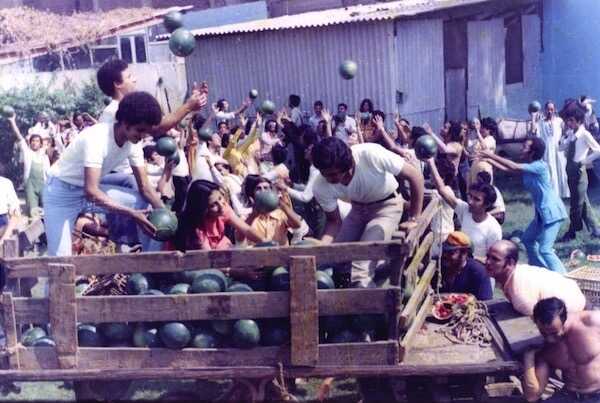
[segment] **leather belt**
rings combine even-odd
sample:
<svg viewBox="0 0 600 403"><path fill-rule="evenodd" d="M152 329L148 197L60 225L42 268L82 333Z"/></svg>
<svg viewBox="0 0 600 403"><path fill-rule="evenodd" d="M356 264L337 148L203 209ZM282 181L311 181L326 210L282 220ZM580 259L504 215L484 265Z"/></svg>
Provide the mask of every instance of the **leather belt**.
<svg viewBox="0 0 600 403"><path fill-rule="evenodd" d="M356 204L360 206L368 206L387 201L397 197L398 196L397 192L394 192L384 198L373 202L365 203L358 202L352 201L353 204Z"/></svg>

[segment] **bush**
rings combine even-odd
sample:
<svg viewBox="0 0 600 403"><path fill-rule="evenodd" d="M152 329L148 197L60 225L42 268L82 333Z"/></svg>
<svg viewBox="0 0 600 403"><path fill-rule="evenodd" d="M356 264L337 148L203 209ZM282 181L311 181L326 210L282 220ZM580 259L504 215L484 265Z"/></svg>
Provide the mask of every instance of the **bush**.
<svg viewBox="0 0 600 403"><path fill-rule="evenodd" d="M17 124L24 135L35 124L38 114L43 111L48 113L52 121L56 122L59 117L70 116L76 112L87 112L94 116L98 116L105 106L104 101L105 97L98 87L94 79L79 86L71 81L66 81L62 88L56 90L53 80L46 84L36 81L22 88L13 88L5 90L0 90L0 108L6 105L10 105L15 109L17 117ZM9 178L16 185L22 182L22 164L20 164L19 149L14 146L15 138L10 129L8 122L0 117L0 160L5 166L5 172L0 174Z"/></svg>

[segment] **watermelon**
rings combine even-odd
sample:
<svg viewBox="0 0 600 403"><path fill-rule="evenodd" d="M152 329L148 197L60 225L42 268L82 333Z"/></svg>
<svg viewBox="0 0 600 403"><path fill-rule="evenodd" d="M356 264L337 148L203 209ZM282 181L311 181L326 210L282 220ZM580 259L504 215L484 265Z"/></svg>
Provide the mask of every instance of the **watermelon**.
<svg viewBox="0 0 600 403"><path fill-rule="evenodd" d="M217 293L222 291L220 284L215 280L211 278L202 277L201 279L200 277L195 280L191 287L191 293Z"/></svg>
<svg viewBox="0 0 600 403"><path fill-rule="evenodd" d="M194 51L196 44L196 40L193 34L189 31L184 28L177 28L171 35L169 42L169 48L176 56L181 57L185 57L190 55Z"/></svg>
<svg viewBox="0 0 600 403"><path fill-rule="evenodd" d="M186 283L190 285L191 285L198 274L202 272L202 270L188 270L177 273L176 277L176 281L180 283Z"/></svg>
<svg viewBox="0 0 600 403"><path fill-rule="evenodd" d="M349 326L349 318L346 316L336 315L334 316L323 316L319 318L319 327L329 334L334 333L338 333Z"/></svg>
<svg viewBox="0 0 600 403"><path fill-rule="evenodd" d="M76 296L82 296L85 291L89 286L89 283L83 282L76 285L75 290Z"/></svg>
<svg viewBox="0 0 600 403"><path fill-rule="evenodd" d="M147 290L140 295L148 295L157 296L164 295L164 293L162 291L154 289L149 289Z"/></svg>
<svg viewBox="0 0 600 403"><path fill-rule="evenodd" d="M175 141L172 137L168 136L163 136L156 141L156 146L155 148L157 153L162 156L166 157L170 156L177 151L177 145Z"/></svg>
<svg viewBox="0 0 600 403"><path fill-rule="evenodd" d="M98 326L100 331L106 338L110 342L126 341L130 341L133 333L132 327L126 323L103 323Z"/></svg>
<svg viewBox="0 0 600 403"><path fill-rule="evenodd" d="M56 347L56 345L52 338L45 336L47 337L43 337L36 339L33 343L32 347Z"/></svg>
<svg viewBox="0 0 600 403"><path fill-rule="evenodd" d="M146 276L140 273L135 273L128 277L127 284L127 293L130 295L140 295L149 290L150 288L149 282Z"/></svg>
<svg viewBox="0 0 600 403"><path fill-rule="evenodd" d="M200 270L196 276L195 280L199 278L208 278L213 280L217 282L220 287L220 291L224 291L228 285L228 279L226 275L221 271L217 269L208 269L204 270Z"/></svg>
<svg viewBox="0 0 600 403"><path fill-rule="evenodd" d="M219 335L212 331L203 329L198 331L197 331L193 338L191 343L194 347L207 349L208 348L219 348Z"/></svg>
<svg viewBox="0 0 600 403"><path fill-rule="evenodd" d="M186 294L189 292L190 286L189 284L185 283L179 283L172 286L168 289L167 294L174 295L182 294Z"/></svg>
<svg viewBox="0 0 600 403"><path fill-rule="evenodd" d="M82 347L100 347L104 346L104 339L102 335L98 330L96 326L89 324L80 324L77 329L78 345Z"/></svg>
<svg viewBox="0 0 600 403"><path fill-rule="evenodd" d="M261 334L261 341L262 345L267 346L275 346L284 345L290 343L290 329L289 324L285 321L273 321L265 326L265 330Z"/></svg>
<svg viewBox="0 0 600 403"><path fill-rule="evenodd" d="M334 268L332 267L323 266L318 268L318 271L324 272L325 273L332 278L333 278Z"/></svg>
<svg viewBox="0 0 600 403"><path fill-rule="evenodd" d="M168 13L163 17L163 23L167 31L170 33L178 29L179 28L183 27L183 14L178 11L172 11Z"/></svg>
<svg viewBox="0 0 600 403"><path fill-rule="evenodd" d="M159 208L151 211L148 217L149 221L156 227L155 239L159 241L166 241L173 237L177 230L178 225L178 221L176 215L171 211L164 208Z"/></svg>
<svg viewBox="0 0 600 403"><path fill-rule="evenodd" d="M160 339L158 335L158 329L150 327L141 324L136 327L133 336L133 345L136 347L159 347L162 345Z"/></svg>
<svg viewBox="0 0 600 403"><path fill-rule="evenodd" d="M357 72L358 67L357 63L351 60L345 60L340 64L339 69L339 73L343 79L348 80L354 78Z"/></svg>
<svg viewBox="0 0 600 403"><path fill-rule="evenodd" d="M275 241L264 241L266 242L262 242L255 244L255 247L277 247L280 245Z"/></svg>
<svg viewBox="0 0 600 403"><path fill-rule="evenodd" d="M39 327L33 327L24 332L22 336L22 342L23 346L27 346L28 347L33 345L35 341L39 339L47 336L46 332L43 328Z"/></svg>
<svg viewBox="0 0 600 403"><path fill-rule="evenodd" d="M233 322L229 320L214 320L212 321L211 322L211 326L214 331L218 334L222 336L228 336L231 334L233 326Z"/></svg>
<svg viewBox="0 0 600 403"><path fill-rule="evenodd" d="M278 194L274 191L265 190L260 192L256 193L254 200L256 210L260 213L269 213L275 210L279 207L279 198Z"/></svg>
<svg viewBox="0 0 600 403"><path fill-rule="evenodd" d="M437 152L437 144L433 137L429 135L421 135L416 141L414 145L415 154L419 160L425 160L431 158L435 156Z"/></svg>
<svg viewBox="0 0 600 403"><path fill-rule="evenodd" d="M276 106L274 102L270 100L264 100L261 105L260 109L263 113L268 115L274 113L276 109Z"/></svg>
<svg viewBox="0 0 600 403"><path fill-rule="evenodd" d="M254 291L251 287L244 283L236 282L238 283L234 283L228 287L226 291L229 292L252 292Z"/></svg>
<svg viewBox="0 0 600 403"><path fill-rule="evenodd" d="M362 341L361 336L357 333L347 329L345 329L336 333L328 334L327 341L329 343L354 343Z"/></svg>
<svg viewBox="0 0 600 403"><path fill-rule="evenodd" d="M249 92L249 98L254 99L256 99L259 95L259 93L257 89L251 89Z"/></svg>
<svg viewBox="0 0 600 403"><path fill-rule="evenodd" d="M0 110L0 114L5 118L9 118L15 115L15 111L13 107L8 105L4 105Z"/></svg>
<svg viewBox="0 0 600 403"><path fill-rule="evenodd" d="M174 163L175 166L179 165L181 161L180 156L178 151L176 150L175 152L166 158L166 162L171 163L169 162L174 162Z"/></svg>
<svg viewBox="0 0 600 403"><path fill-rule="evenodd" d="M171 322L163 325L160 329L158 333L161 340L166 347L173 349L181 349L188 345L191 339L191 334L189 330L183 323L175 322Z"/></svg>
<svg viewBox="0 0 600 403"><path fill-rule="evenodd" d="M258 324L253 320L246 319L242 319L235 322L233 326L232 337L233 343L236 347L241 348L251 348L255 347L259 344L260 340L260 330Z"/></svg>
<svg viewBox="0 0 600 403"><path fill-rule="evenodd" d="M269 287L270 291L289 291L290 283L290 276L288 270L284 267L278 267L272 272Z"/></svg>
<svg viewBox="0 0 600 403"><path fill-rule="evenodd" d="M207 142L212 140L213 134L212 130L206 127L202 127L198 132L198 138L203 141L205 141Z"/></svg>
<svg viewBox="0 0 600 403"><path fill-rule="evenodd" d="M539 112L542 108L542 106L540 102L536 100L533 100L528 106L528 111L530 114Z"/></svg>
<svg viewBox="0 0 600 403"><path fill-rule="evenodd" d="M112 340L114 341L109 341L107 346L109 347L120 348L130 347L131 345L131 341L127 340Z"/></svg>
<svg viewBox="0 0 600 403"><path fill-rule="evenodd" d="M321 271L317 271L316 274L317 289L335 289L335 285L333 279L325 272Z"/></svg>

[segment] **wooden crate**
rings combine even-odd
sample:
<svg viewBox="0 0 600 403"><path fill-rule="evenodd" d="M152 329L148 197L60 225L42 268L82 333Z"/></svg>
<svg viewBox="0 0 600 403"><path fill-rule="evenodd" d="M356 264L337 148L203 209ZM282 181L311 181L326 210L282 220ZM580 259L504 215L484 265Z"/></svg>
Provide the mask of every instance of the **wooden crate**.
<svg viewBox="0 0 600 403"><path fill-rule="evenodd" d="M403 308L401 282L406 264L408 272L417 272L419 264L428 253L432 238L428 233L429 223L438 206L435 197L429 204L418 227L402 239L388 242L341 243L324 246L306 246L236 249L221 251L163 252L123 255L26 258L13 258L1 260L8 278L49 277L49 298L26 298L3 292L1 302L7 342L7 368L0 371L0 375L12 379L110 379L111 375L133 379L160 377L226 377L233 374L250 378L263 376L279 366L311 375L351 372L370 367L369 373L376 373L378 368L391 368L401 362L424 319L430 303L427 292L432 271L430 264L422 275L408 304ZM246 350L233 348L172 350L164 348L83 348L77 346L77 323L135 322L245 319L289 318L291 327L291 344L286 346L260 347ZM239 267L271 267L284 265L290 268L290 292L223 293L155 296L75 296L75 275L88 276L94 274L179 272L187 269ZM389 259L391 271L389 284L385 288L317 290L315 276L317 265L339 263L356 260L376 260ZM372 342L329 344L319 344L318 316L384 314L389 318L388 340ZM49 323L56 347L24 347L19 343L17 329L27 323Z"/></svg>

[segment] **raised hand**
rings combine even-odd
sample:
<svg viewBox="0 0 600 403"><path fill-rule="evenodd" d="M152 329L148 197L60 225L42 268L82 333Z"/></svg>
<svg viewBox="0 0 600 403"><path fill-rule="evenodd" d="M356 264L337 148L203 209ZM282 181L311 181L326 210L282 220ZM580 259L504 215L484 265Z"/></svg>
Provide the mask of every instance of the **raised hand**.
<svg viewBox="0 0 600 403"><path fill-rule="evenodd" d="M321 113L323 120L325 120L325 122L329 124L331 122L332 118L332 116L329 110L325 108L324 108Z"/></svg>
<svg viewBox="0 0 600 403"><path fill-rule="evenodd" d="M383 131L385 130L383 118L380 116L378 115L374 117L373 120L376 126L379 130Z"/></svg>
<svg viewBox="0 0 600 403"><path fill-rule="evenodd" d="M431 127L428 122L425 122L422 127L428 134L432 135L434 133L432 128Z"/></svg>

